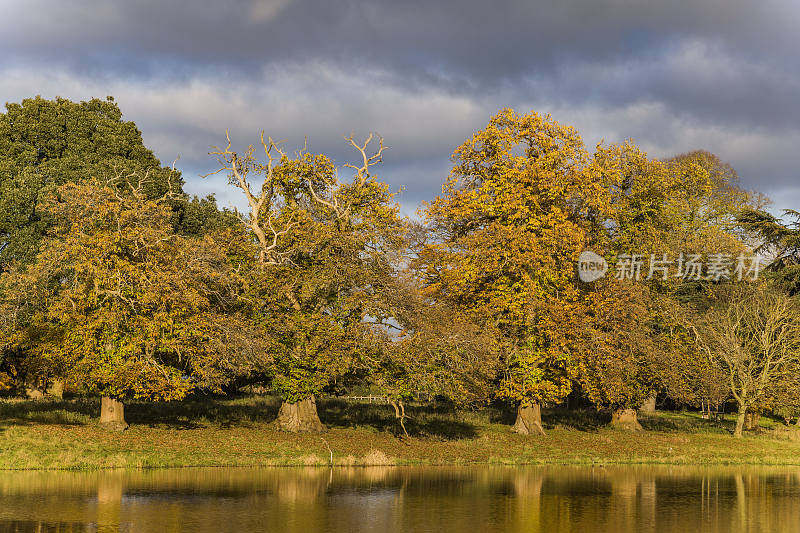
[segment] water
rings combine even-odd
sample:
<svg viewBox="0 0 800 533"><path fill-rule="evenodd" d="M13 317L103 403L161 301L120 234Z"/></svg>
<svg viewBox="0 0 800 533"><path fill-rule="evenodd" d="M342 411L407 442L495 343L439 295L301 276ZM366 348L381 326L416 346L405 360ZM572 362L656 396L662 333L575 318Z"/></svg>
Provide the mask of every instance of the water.
<svg viewBox="0 0 800 533"><path fill-rule="evenodd" d="M375 532L414 531L449 532L625 532L800 532L800 468L678 467L421 467L371 467L365 468L192 469L85 473L53 472L0 472L0 531L160 531L221 532L277 531L310 533L318 531Z"/></svg>

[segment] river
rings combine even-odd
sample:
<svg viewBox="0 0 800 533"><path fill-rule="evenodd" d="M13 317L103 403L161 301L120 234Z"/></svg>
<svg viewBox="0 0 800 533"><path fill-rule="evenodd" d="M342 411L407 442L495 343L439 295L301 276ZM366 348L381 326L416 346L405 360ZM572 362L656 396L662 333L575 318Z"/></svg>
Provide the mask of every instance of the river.
<svg viewBox="0 0 800 533"><path fill-rule="evenodd" d="M211 468L86 472L0 472L0 531L115 531L138 532L165 531L211 532L236 531L316 532L320 531L369 532L429 531L434 532L628 532L800 532L800 467L691 467L613 466L609 467L372 467L350 468Z"/></svg>

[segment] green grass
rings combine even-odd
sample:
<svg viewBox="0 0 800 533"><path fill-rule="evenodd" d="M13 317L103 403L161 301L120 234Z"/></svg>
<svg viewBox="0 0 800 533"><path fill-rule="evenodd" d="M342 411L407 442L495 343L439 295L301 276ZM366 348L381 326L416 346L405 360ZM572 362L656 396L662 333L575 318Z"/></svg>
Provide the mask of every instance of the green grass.
<svg viewBox="0 0 800 533"><path fill-rule="evenodd" d="M546 437L526 437L511 432L512 415L492 409L470 412L454 411L444 406L409 406L411 439L398 439L397 425L390 406L351 403L337 400L320 400L320 414L329 431L323 435L291 434L279 431L273 423L279 405L275 399L267 397L248 397L235 399L208 399L161 404L134 403L125 407L130 428L122 432L107 430L97 423L99 400L83 399L64 401L0 400L0 469L79 469L202 466L328 465L331 451L335 465L388 464L800 464L800 443L786 438L800 430L780 431L778 421L763 419L764 430L736 441L730 436L734 421L730 417L719 422L704 420L694 413L662 413L641 420L646 432L629 433L604 427L608 419L589 411L554 411L545 413Z"/></svg>

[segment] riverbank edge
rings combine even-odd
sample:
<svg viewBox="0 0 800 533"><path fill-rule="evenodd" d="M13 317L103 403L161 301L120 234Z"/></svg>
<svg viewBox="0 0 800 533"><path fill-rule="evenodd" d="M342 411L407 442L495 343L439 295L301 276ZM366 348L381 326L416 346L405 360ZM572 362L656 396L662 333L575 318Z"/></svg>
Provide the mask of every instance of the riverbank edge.
<svg viewBox="0 0 800 533"><path fill-rule="evenodd" d="M639 456L619 457L577 457L570 459L547 457L532 458L496 456L483 460L464 460L458 457L440 460L414 456L394 457L375 448L362 457L334 453L333 461L312 450L297 456L272 456L259 458L253 457L227 461L221 458L193 460L157 460L131 451L113 450L115 459L109 463L105 454L85 455L79 461L62 463L54 467L53 462L59 454L56 449L39 457L41 464L36 464L32 461L26 466L18 467L7 464L0 466L0 472L69 471L91 472L100 471L214 468L293 468L300 467L323 468L398 467L477 467L570 466L593 467L620 466L677 466L700 467L723 466L770 466L783 467L800 466L800 448L792 445L785 456L743 457L715 454L698 459L693 459L685 455L669 457L645 457ZM773 443L777 440L763 437L744 438L755 442ZM735 445L742 442L731 440L730 445ZM429 448L436 448L428 443L423 443ZM770 453L770 449L763 449L762 453ZM789 445L794 443L779 441ZM0 447L0 457L4 453Z"/></svg>

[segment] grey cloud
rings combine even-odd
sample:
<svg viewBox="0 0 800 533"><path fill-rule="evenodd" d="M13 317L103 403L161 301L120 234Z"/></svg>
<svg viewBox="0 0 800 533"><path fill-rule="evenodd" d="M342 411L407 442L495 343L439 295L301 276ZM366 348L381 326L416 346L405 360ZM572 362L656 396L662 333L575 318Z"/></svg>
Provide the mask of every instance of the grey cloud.
<svg viewBox="0 0 800 533"><path fill-rule="evenodd" d="M248 69L255 65L314 57L344 64L389 64L415 78L426 71L446 79L512 79L533 69L554 70L567 58L602 60L646 55L678 39L696 38L727 43L754 53L766 51L791 56L797 41L794 27L789 21L799 10L793 2L761 2L757 10L750 1L732 0L665 2L640 2L613 0L531 2L520 0L489 2L481 0L428 1L280 0L232 0L221 2L172 1L103 2L88 0L58 3L45 0L7 1L0 42L26 57L84 62L147 57L153 61L202 67L206 65Z"/></svg>
<svg viewBox="0 0 800 533"><path fill-rule="evenodd" d="M178 152L193 191L218 191L231 202L220 181L201 181L194 176L209 169L208 145L218 143L227 127L238 144L254 142L261 127L295 147L308 135L313 148L343 160L350 156L340 134L377 130L389 143L384 174L394 186L407 185L402 200L407 211L439 191L452 149L500 107L550 112L560 121L577 125L591 145L602 137L611 143L631 136L658 157L699 147L714 150L738 169L746 185L773 193L783 202L800 200L794 171L797 161L795 145L800 139L800 72L796 50L800 42L795 26L800 10L796 2L772 0L755 4L742 0L638 2L632 0L484 1L227 0L222 2L92 1L63 2L0 0L0 48L10 51L0 58L0 97L13 101L37 93L82 99L113 94L162 159L170 161Z"/></svg>

